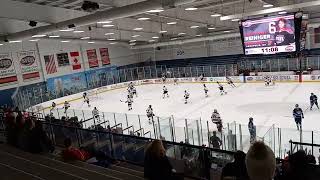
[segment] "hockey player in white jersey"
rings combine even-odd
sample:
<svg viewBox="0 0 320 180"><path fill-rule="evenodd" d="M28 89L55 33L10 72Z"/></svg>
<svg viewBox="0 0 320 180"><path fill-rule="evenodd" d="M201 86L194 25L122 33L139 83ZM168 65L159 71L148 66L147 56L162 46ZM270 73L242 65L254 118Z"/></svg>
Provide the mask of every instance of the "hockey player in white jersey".
<svg viewBox="0 0 320 180"><path fill-rule="evenodd" d="M127 98L128 99L124 102L128 104L128 111L131 111L132 109L132 105L133 101L130 95L128 95Z"/></svg>
<svg viewBox="0 0 320 180"><path fill-rule="evenodd" d="M189 103L188 102L188 101L190 94L186 91L188 90L185 90L184 95L185 104Z"/></svg>
<svg viewBox="0 0 320 180"><path fill-rule="evenodd" d="M146 111L149 122L150 125L153 121L153 115L154 117L153 109L151 105L150 104Z"/></svg>
<svg viewBox="0 0 320 180"><path fill-rule="evenodd" d="M214 124L216 124L218 131L221 132L223 127L222 122L222 120L219 113L218 113L217 109L214 109L214 112L212 114L211 119Z"/></svg>
<svg viewBox="0 0 320 180"><path fill-rule="evenodd" d="M227 83L232 87L234 88L235 86L236 88L235 84L234 84L232 79L231 78L227 76L226 79Z"/></svg>
<svg viewBox="0 0 320 180"><path fill-rule="evenodd" d="M138 97L137 94L136 88L133 86L131 90L132 92L132 97L134 94L137 98Z"/></svg>
<svg viewBox="0 0 320 180"><path fill-rule="evenodd" d="M84 100L85 103L87 103L88 107L91 107L90 102L90 100L88 96L86 96Z"/></svg>
<svg viewBox="0 0 320 180"><path fill-rule="evenodd" d="M208 87L207 89L206 84L203 84L205 95L205 97L208 97Z"/></svg>
<svg viewBox="0 0 320 180"><path fill-rule="evenodd" d="M163 72L162 76L161 80L162 78L162 83L165 83L166 81L166 74L164 73Z"/></svg>
<svg viewBox="0 0 320 180"><path fill-rule="evenodd" d="M64 104L64 111L65 109L64 113L66 114L69 107L70 107L70 103L67 101L65 101Z"/></svg>
<svg viewBox="0 0 320 180"><path fill-rule="evenodd" d="M165 97L169 98L168 90L166 86L163 86L163 100Z"/></svg>
<svg viewBox="0 0 320 180"><path fill-rule="evenodd" d="M95 106L94 109L92 111L93 118L95 118L96 122L99 123L100 123L99 111L98 110Z"/></svg>
<svg viewBox="0 0 320 180"><path fill-rule="evenodd" d="M223 86L217 81L217 83L219 87L220 93L221 95L226 94L228 93L225 91Z"/></svg>

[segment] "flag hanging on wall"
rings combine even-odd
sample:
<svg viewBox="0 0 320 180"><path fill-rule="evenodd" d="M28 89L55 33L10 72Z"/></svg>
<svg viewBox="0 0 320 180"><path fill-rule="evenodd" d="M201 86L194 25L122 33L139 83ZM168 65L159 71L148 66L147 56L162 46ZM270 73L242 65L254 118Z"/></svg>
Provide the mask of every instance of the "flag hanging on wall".
<svg viewBox="0 0 320 180"><path fill-rule="evenodd" d="M89 49L91 50L87 50L87 54L89 66L90 68L99 67L99 64L97 56L96 49Z"/></svg>
<svg viewBox="0 0 320 180"><path fill-rule="evenodd" d="M74 71L75 70L81 69L81 63L80 59L79 52L70 52L71 59L72 63L72 67Z"/></svg>
<svg viewBox="0 0 320 180"><path fill-rule="evenodd" d="M4 54L0 54L0 86L5 85L7 85L7 83L13 84L18 82L17 76L14 65L11 55L12 54L6 53L2 53Z"/></svg>
<svg viewBox="0 0 320 180"><path fill-rule="evenodd" d="M63 66L67 66L70 65L68 54L69 53L58 53L57 55L58 65L59 67Z"/></svg>
<svg viewBox="0 0 320 180"><path fill-rule="evenodd" d="M100 53L102 64L103 65L109 65L110 64L110 60L109 55L108 48L100 48L99 51L100 49Z"/></svg>
<svg viewBox="0 0 320 180"><path fill-rule="evenodd" d="M44 58L46 70L47 74L53 74L57 72L57 70L55 62L54 55L45 55Z"/></svg>
<svg viewBox="0 0 320 180"><path fill-rule="evenodd" d="M38 65L38 61L36 57L35 51L22 51L17 53L20 64L22 75L22 77L24 81L28 81L38 79L40 78L40 74Z"/></svg>

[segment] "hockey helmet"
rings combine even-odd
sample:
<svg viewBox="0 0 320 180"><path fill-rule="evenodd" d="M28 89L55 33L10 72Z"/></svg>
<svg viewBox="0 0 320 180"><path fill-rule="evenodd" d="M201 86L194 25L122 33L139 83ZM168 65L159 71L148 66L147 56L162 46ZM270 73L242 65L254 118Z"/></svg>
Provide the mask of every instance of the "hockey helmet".
<svg viewBox="0 0 320 180"><path fill-rule="evenodd" d="M298 103L297 105L296 103L295 107L299 107Z"/></svg>
<svg viewBox="0 0 320 180"><path fill-rule="evenodd" d="M253 118L251 117L250 116L249 121L253 121Z"/></svg>
<svg viewBox="0 0 320 180"><path fill-rule="evenodd" d="M217 113L218 112L217 109L214 109L214 113Z"/></svg>

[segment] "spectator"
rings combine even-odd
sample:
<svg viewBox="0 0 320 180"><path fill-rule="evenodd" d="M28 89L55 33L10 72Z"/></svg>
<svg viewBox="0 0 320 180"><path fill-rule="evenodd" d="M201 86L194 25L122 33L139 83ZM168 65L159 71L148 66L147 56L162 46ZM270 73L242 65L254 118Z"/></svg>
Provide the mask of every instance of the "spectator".
<svg viewBox="0 0 320 180"><path fill-rule="evenodd" d="M85 161L89 159L90 157L89 153L83 150L77 149L79 148L72 147L72 143L70 138L66 138L64 141L65 148L62 152L62 156L64 160L76 160Z"/></svg>
<svg viewBox="0 0 320 180"><path fill-rule="evenodd" d="M222 169L221 180L231 179L232 178L238 180L247 180L249 179L248 176L245 161L246 154L245 153L241 151L237 151L234 155L234 162L226 164L226 166Z"/></svg>
<svg viewBox="0 0 320 180"><path fill-rule="evenodd" d="M51 154L54 150L54 147L52 142L46 133L43 129L42 123L40 121L36 121L35 126L32 130L31 132L31 136L29 140L29 148L30 152L35 153L47 152L51 152Z"/></svg>
<svg viewBox="0 0 320 180"><path fill-rule="evenodd" d="M149 179L150 180L170 180L179 179L174 175L173 171L174 171L165 153L165 150L163 146L162 141L158 140L154 140L154 141L150 143L146 150L145 154L144 165L144 177Z"/></svg>
<svg viewBox="0 0 320 180"><path fill-rule="evenodd" d="M251 180L272 180L275 174L276 165L276 161L275 156L272 150L262 142L256 141L251 146L247 154L246 159L246 164L248 175L250 179Z"/></svg>
<svg viewBox="0 0 320 180"><path fill-rule="evenodd" d="M222 142L218 136L217 138L216 131L213 131L213 136L210 137L210 144L211 144L213 148L220 149L220 147L222 144Z"/></svg>

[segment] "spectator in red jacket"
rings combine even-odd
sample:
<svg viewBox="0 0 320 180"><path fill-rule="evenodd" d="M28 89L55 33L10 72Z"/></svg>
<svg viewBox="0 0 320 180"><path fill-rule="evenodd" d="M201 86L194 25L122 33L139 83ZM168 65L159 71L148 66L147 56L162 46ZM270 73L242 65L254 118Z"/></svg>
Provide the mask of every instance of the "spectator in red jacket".
<svg viewBox="0 0 320 180"><path fill-rule="evenodd" d="M62 151L62 156L64 160L76 160L85 161L91 158L89 152L85 151L86 150L81 150L72 146L72 143L70 138L66 138L64 141L65 148L67 148Z"/></svg>

